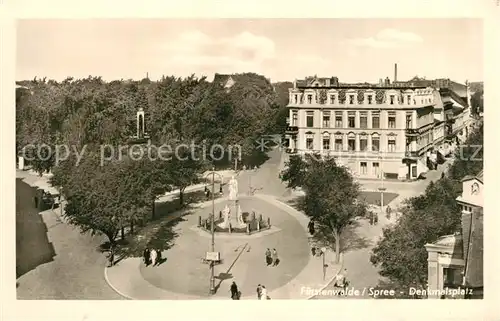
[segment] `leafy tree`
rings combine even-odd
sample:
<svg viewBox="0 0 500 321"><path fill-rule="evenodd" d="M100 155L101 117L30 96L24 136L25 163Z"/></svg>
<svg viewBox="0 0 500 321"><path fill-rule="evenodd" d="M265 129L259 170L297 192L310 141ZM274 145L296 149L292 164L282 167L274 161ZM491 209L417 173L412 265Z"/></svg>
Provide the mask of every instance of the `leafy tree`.
<svg viewBox="0 0 500 321"><path fill-rule="evenodd" d="M455 180L459 181L466 175L476 175L484 168L484 131L482 123L476 130L471 133L464 144L459 146L454 156L454 161L448 172L449 177Z"/></svg>
<svg viewBox="0 0 500 321"><path fill-rule="evenodd" d="M436 242L440 236L451 234L460 230L460 224L461 212L456 200L462 189L461 179L466 175L476 175L483 168L483 162L475 160L472 156L476 153L477 148L465 147L456 153L455 159L448 172L448 176L440 179L435 183L430 183L424 194L407 200L400 219L396 225L384 229L382 238L374 249L371 258L372 264L379 266L381 275L388 278L392 285L402 288L415 287L425 288L427 281L427 252L424 244ZM477 131L470 135L465 145L482 145L483 130L481 126ZM477 157L482 159L482 152Z"/></svg>
<svg viewBox="0 0 500 321"><path fill-rule="evenodd" d="M484 93L482 89L473 94L471 97L471 112L476 115L484 111L483 104L484 98Z"/></svg>
<svg viewBox="0 0 500 321"><path fill-rule="evenodd" d="M294 188L303 186L307 171L308 166L307 162L303 160L303 158L299 155L291 155L289 161L285 165L285 169L281 173L281 177L282 181L286 182L288 188Z"/></svg>
<svg viewBox="0 0 500 321"><path fill-rule="evenodd" d="M353 224L358 217L366 216L367 208L366 204L357 201L360 191L359 185L355 183L352 176L348 170L342 166L338 166L333 158L328 158L321 159L317 156L309 156L302 163L295 159L293 160L294 168L298 168L298 179L305 192L305 197L303 203L303 209L306 215L314 221L316 231L315 236L316 240L335 249L336 253L336 261L339 262L342 249L341 245L341 241L343 234L347 227ZM296 182L294 177L285 172L283 180L288 181L289 186L293 186Z"/></svg>

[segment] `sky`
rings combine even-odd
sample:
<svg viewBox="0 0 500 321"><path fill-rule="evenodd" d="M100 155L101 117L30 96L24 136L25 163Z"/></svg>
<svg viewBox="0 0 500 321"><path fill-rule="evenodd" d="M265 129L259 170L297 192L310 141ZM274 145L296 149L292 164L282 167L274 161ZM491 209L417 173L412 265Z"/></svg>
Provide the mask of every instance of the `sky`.
<svg viewBox="0 0 500 321"><path fill-rule="evenodd" d="M215 73L231 73L254 72L265 76L273 81L291 81L314 75L321 77L338 77L340 82L376 82L381 78L394 78L394 63L398 64L398 80L407 80L415 76L431 78L449 78L459 82L483 80L483 30L482 21L478 19L204 19L161 19L19 20L17 27L16 80L45 77L49 79L62 80L68 77L102 76L104 80L127 79L143 79L148 74L150 79L157 80L163 75L187 76L194 74L212 80Z"/></svg>

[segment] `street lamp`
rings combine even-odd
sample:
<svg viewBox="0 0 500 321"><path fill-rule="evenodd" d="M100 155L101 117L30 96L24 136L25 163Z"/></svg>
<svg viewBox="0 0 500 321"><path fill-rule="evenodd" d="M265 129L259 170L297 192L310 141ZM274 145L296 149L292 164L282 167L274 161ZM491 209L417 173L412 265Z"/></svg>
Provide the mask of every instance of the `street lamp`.
<svg viewBox="0 0 500 321"><path fill-rule="evenodd" d="M223 176L216 172L214 167L212 167L212 171L206 174L205 177L209 175L212 175L212 203L211 226L211 252L215 254L215 237L214 239L215 232L214 228L215 212L215 196L214 198L215 190L215 176L216 174L219 178L222 185L223 181ZM210 288L209 293L211 294L215 294L215 284L214 267L215 263L213 259L210 262L211 273L210 282Z"/></svg>

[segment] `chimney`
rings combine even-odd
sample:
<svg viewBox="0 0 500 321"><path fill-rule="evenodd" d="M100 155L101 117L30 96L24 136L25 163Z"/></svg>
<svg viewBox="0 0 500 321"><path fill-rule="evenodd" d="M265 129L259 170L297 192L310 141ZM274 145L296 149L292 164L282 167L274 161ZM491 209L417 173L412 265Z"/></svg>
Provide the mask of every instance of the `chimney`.
<svg viewBox="0 0 500 321"><path fill-rule="evenodd" d="M396 82L397 80L397 63L395 63L394 68L394 78L393 82Z"/></svg>
<svg viewBox="0 0 500 321"><path fill-rule="evenodd" d="M383 80L381 77L379 80L379 86L381 86L381 88L384 84Z"/></svg>
<svg viewBox="0 0 500 321"><path fill-rule="evenodd" d="M385 82L385 86L389 86L390 85L390 81L389 77L386 77Z"/></svg>

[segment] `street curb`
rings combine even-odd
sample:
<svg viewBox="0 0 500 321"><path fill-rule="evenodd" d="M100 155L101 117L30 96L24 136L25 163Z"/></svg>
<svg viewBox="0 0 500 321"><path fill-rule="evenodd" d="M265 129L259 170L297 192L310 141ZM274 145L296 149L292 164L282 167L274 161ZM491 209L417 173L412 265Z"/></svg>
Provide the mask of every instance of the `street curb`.
<svg viewBox="0 0 500 321"><path fill-rule="evenodd" d="M120 291L114 286L112 284L109 280L107 273L108 268L107 264L104 268L104 278L109 287L121 296L127 300L137 300L139 299L135 299L125 294Z"/></svg>
<svg viewBox="0 0 500 321"><path fill-rule="evenodd" d="M343 253L341 253L340 256L340 267L337 272L337 274L336 272L325 285L319 289L319 292L321 292L328 287L332 283L342 270L344 262L343 257ZM306 300L310 300L313 299L319 295L315 294L307 298Z"/></svg>

